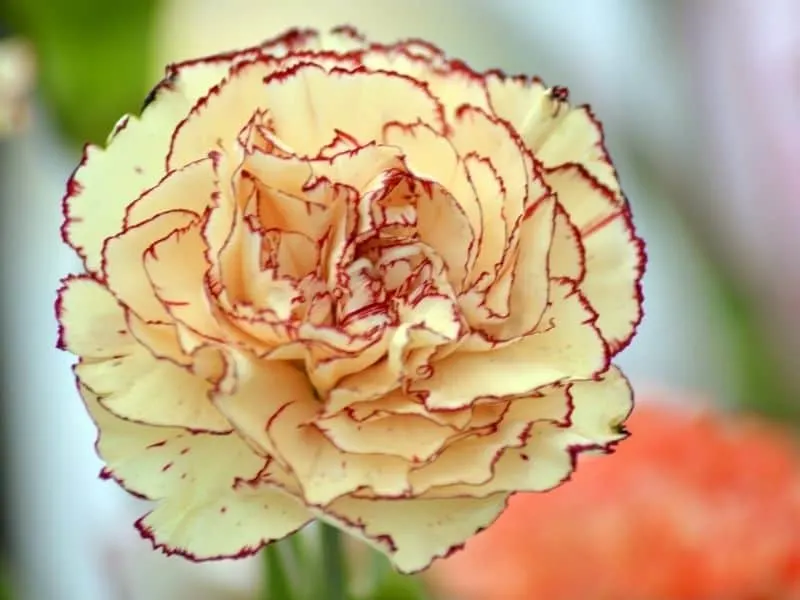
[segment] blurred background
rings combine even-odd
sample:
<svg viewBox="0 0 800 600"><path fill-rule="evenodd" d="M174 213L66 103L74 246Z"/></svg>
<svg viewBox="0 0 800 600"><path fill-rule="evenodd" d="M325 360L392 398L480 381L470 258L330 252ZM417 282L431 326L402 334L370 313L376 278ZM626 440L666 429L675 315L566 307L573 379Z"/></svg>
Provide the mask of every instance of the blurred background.
<svg viewBox="0 0 800 600"><path fill-rule="evenodd" d="M792 428L800 422L800 140L800 4L793 0L673 0L436 0L295 0L143 0L117 4L95 0L0 0L0 333L2 341L3 573L16 598L39 600L251 599L259 578L258 565L251 561L196 566L155 554L130 525L145 507L96 477L101 465L93 452L94 429L77 396L69 369L71 358L55 350L56 328L52 306L59 278L80 265L60 240L60 197L85 141L102 143L121 113L137 112L146 93L159 80L167 62L254 44L292 25L327 27L348 22L380 42L415 36L428 39L476 68L540 74L549 85L566 85L577 103L590 103L605 126L607 142L648 250L649 264L644 282L646 315L637 338L618 360L633 381L642 403L659 402L678 412L703 405L721 413L754 415L769 427ZM800 521L784 523L800 535Z"/></svg>

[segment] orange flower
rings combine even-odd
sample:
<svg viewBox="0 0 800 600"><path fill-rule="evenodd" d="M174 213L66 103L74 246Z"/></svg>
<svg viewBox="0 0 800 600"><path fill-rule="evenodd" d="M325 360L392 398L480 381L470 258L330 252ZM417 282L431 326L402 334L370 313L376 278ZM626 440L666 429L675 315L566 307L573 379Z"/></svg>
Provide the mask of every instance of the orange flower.
<svg viewBox="0 0 800 600"><path fill-rule="evenodd" d="M467 543L464 550L434 568L437 583L460 599L501 600L717 600L775 600L800 598L800 458L793 440L772 425L708 413L695 414L680 408L651 405L640 406L629 422L632 437L610 457L583 462L570 483L548 494L521 494L513 498L506 513L490 528Z"/></svg>
<svg viewBox="0 0 800 600"><path fill-rule="evenodd" d="M131 491L159 502L137 525L158 547L198 559L246 555L320 517L384 550L402 571L420 570L496 519L513 491L550 489L569 475L578 451L604 449L625 437L621 427L631 408L630 387L609 359L629 342L641 317L642 250L595 119L587 108L570 108L564 89L547 89L537 80L475 73L421 41L385 46L369 44L349 28L326 35L295 31L257 48L175 65L148 99L141 118L125 118L116 127L105 150L90 146L67 188L64 236L82 258L88 274L67 278L60 294L61 345L81 358L75 369L82 394L100 430L99 451L110 475Z"/></svg>

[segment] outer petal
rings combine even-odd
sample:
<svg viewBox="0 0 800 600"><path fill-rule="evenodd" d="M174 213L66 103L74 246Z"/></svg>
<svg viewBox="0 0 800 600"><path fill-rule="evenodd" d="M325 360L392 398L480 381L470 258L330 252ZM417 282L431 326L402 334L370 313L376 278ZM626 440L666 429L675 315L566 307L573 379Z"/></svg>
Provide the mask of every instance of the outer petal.
<svg viewBox="0 0 800 600"><path fill-rule="evenodd" d="M146 426L119 419L102 408L96 395L83 386L81 392L100 432L97 449L108 466L104 473L117 480L129 491L159 501L154 510L137 522L137 529L167 554L179 554L197 560L254 554L265 543L282 538L306 524L312 517L299 501L273 487L253 487L240 484L244 480L256 479L266 462L250 451L246 443L235 434L190 433L182 429Z"/></svg>
<svg viewBox="0 0 800 600"><path fill-rule="evenodd" d="M206 93L209 87L224 77L228 69L228 62L196 62L190 69L175 68L149 101L140 118L126 116L116 127L105 150L95 146L87 146L81 163L69 181L64 201L65 220L62 226L63 237L81 256L87 269L93 273L99 272L101 264L101 253L105 240L120 231L127 207L147 190L156 185L166 172L164 162L168 152L172 133L200 95Z"/></svg>
<svg viewBox="0 0 800 600"><path fill-rule="evenodd" d="M512 399L498 422L455 441L432 461L414 470L409 478L415 493L446 498L452 485L465 486L475 486L485 484L491 480L495 472L496 463L511 449L525 446L534 424L544 422L569 426L574 403L568 385L546 387L529 396ZM441 495L436 488L445 488Z"/></svg>
<svg viewBox="0 0 800 600"><path fill-rule="evenodd" d="M388 46L374 45L360 56L365 67L372 70L384 70L400 73L425 83L432 93L443 104L448 120L462 105L467 104L489 110L488 103L481 76L475 73L460 61L448 61L441 51L424 43L410 41Z"/></svg>
<svg viewBox="0 0 800 600"><path fill-rule="evenodd" d="M228 78L211 88L184 113L184 118L171 127L170 137L166 165L171 170L206 157L208 152L214 150L231 150L240 132L256 111L265 107L267 94L264 78L274 71L274 65L264 60L250 60L239 64L233 69Z"/></svg>
<svg viewBox="0 0 800 600"><path fill-rule="evenodd" d="M643 315L641 283L646 261L643 241L635 235L629 208L626 203L618 204L611 191L603 187L578 165L568 165L547 172L545 176L548 183L557 193L559 203L566 211L578 231L584 254L585 275L580 287L581 291L598 314L597 325L615 354L630 342Z"/></svg>
<svg viewBox="0 0 800 600"><path fill-rule="evenodd" d="M566 88L546 88L540 80L520 77L510 78L494 73L487 76L486 85L490 103L497 115L510 123L518 132L526 144L546 167L555 167L571 162L579 163L618 198L622 198L616 172L605 149L603 131L600 124L587 106L571 107L567 100Z"/></svg>
<svg viewBox="0 0 800 600"><path fill-rule="evenodd" d="M632 391L627 381L620 371L613 367L609 371L596 379L575 382L571 384L569 392L572 399L572 408L568 423L542 421L534 424L524 445L508 449L495 464L492 478L484 484L476 486L462 485L448 486L432 490L429 494L447 498L454 495L491 496L499 492L543 491L553 488L566 480L576 467L577 454L587 451L610 452L615 444L628 436L622 426L633 406Z"/></svg>
<svg viewBox="0 0 800 600"><path fill-rule="evenodd" d="M213 560L224 558L239 558L255 554L265 545L294 533L310 521L312 516L300 501L278 489L265 486L257 490L240 488L219 493L211 499L198 503L191 493L181 496L172 496L158 504L154 510L136 522L136 526L140 533L151 540L155 548L160 548L166 555L178 554L196 561Z"/></svg>
<svg viewBox="0 0 800 600"><path fill-rule="evenodd" d="M302 155L315 156L319 150L334 138L338 130L344 131L363 144L379 139L384 125L392 121L410 124L420 121L430 124L439 132L443 129L442 107L423 84L398 74L383 72L372 73L364 69L353 72L337 70L326 72L322 67L301 64L295 68L277 75L267 82L269 89L269 100L267 106L273 115L275 132L294 152Z"/></svg>
<svg viewBox="0 0 800 600"><path fill-rule="evenodd" d="M608 350L594 323L596 316L571 282L554 282L551 303L541 320L542 329L510 345L486 352L468 353L457 353L435 364L430 379L413 383L410 389L427 394L425 402L429 409L453 409L469 406L476 398L527 394L542 386L566 380L591 377L607 368L609 359Z"/></svg>
<svg viewBox="0 0 800 600"><path fill-rule="evenodd" d="M320 518L331 521L339 527L365 540L387 554L398 570L409 573L425 569L435 558L444 557L461 548L466 540L492 523L505 508L508 494L497 494L483 499L470 498L389 500L360 499L349 497L340 499L317 513Z"/></svg>
<svg viewBox="0 0 800 600"><path fill-rule="evenodd" d="M169 165L176 166L201 158L197 152L219 147L228 148L233 144L240 130L256 110L269 110L273 131L287 152L313 157L342 130L363 144L379 139L383 125L391 121L410 123L420 120L442 129L441 105L431 96L423 85L397 74L335 69L329 72L320 65L300 63L286 70L275 72L271 66L261 61L239 66L227 82L215 89L193 109L192 115L177 129L169 159Z"/></svg>
<svg viewBox="0 0 800 600"><path fill-rule="evenodd" d="M175 426L208 431L230 431L230 424L211 403L209 397L212 386L205 378L169 360L157 358L132 335L123 308L108 290L95 280L85 276L68 280L60 292L58 304L58 315L62 329L61 347L82 357L75 370L79 380L98 395L105 408L122 418L158 425Z"/></svg>

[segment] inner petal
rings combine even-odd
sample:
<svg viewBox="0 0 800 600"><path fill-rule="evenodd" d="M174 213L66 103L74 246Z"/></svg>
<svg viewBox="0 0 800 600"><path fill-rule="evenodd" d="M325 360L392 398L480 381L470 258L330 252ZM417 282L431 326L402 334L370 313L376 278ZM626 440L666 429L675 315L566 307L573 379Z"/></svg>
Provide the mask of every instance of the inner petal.
<svg viewBox="0 0 800 600"><path fill-rule="evenodd" d="M332 443L342 451L360 454L385 454L401 457L414 463L424 461L439 451L456 430L415 414L389 415L360 422L354 420L344 413L340 413L331 417L318 420L316 425Z"/></svg>
<svg viewBox="0 0 800 600"><path fill-rule="evenodd" d="M266 104L273 116L276 134L299 155L315 156L334 136L337 129L346 131L364 145L379 138L384 124L393 120L408 123L420 121L433 124L439 129L443 128L441 104L429 93L426 87L410 78L393 73L361 70L350 72L338 69L328 72L322 67L312 64L302 64L265 80L264 86L269 96Z"/></svg>

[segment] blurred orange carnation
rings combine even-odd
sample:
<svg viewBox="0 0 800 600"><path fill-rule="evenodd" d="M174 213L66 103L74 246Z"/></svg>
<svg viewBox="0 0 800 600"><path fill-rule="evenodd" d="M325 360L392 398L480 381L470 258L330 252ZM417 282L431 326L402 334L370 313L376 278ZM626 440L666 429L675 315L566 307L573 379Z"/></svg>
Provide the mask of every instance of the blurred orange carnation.
<svg viewBox="0 0 800 600"><path fill-rule="evenodd" d="M632 437L610 457L583 461L571 484L545 494L520 494L511 499L510 506L496 524L467 543L465 550L438 564L431 573L437 585L452 596L466 600L507 600L541 598L552 600L650 600L665 599L784 600L800 598L800 456L792 438L772 424L720 415L710 411L699 413L673 406L646 404L639 407L629 421Z"/></svg>

